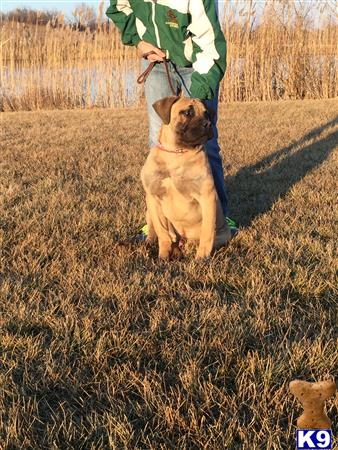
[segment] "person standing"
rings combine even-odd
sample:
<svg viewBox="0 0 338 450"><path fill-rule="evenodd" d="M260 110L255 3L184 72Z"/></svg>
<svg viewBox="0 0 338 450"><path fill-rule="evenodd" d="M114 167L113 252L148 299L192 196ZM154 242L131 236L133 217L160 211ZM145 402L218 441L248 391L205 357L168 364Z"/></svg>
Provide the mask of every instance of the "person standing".
<svg viewBox="0 0 338 450"><path fill-rule="evenodd" d="M221 156L218 142L217 119L219 84L224 75L226 68L226 43L218 17L218 0L110 0L110 5L106 13L120 30L123 44L137 47L139 56L147 55L142 62L142 68L145 70L150 62L156 63L146 80L145 87L145 93L149 122L149 143L151 148L156 145L161 124L161 120L152 107L153 103L162 98L173 95L169 85L166 71L163 63L164 59L168 60L169 73L175 90L177 94L181 91L187 96L204 100L209 108L215 112L212 122L214 136L205 144L205 148L213 175L216 190L221 203L224 215L233 235L238 231L235 222L228 217L228 202ZM138 235L142 240L146 238L148 228L144 226Z"/></svg>

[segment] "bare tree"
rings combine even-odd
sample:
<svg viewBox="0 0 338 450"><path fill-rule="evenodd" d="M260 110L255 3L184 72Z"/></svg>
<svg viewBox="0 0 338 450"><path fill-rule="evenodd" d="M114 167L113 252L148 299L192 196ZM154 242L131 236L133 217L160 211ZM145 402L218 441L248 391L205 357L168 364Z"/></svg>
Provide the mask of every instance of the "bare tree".
<svg viewBox="0 0 338 450"><path fill-rule="evenodd" d="M17 8L7 13L2 13L1 17L1 21L12 21L21 23L32 24L46 25L48 23L52 24L52 26L57 26L63 23L62 15L63 14L56 10L41 11L43 10L35 10L28 8Z"/></svg>

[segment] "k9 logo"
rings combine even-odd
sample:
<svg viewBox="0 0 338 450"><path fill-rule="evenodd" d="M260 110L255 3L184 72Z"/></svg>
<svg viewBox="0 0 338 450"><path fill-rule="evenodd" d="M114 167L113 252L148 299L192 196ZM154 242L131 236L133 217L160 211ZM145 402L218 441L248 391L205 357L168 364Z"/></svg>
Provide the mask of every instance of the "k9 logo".
<svg viewBox="0 0 338 450"><path fill-rule="evenodd" d="M305 450L309 449L316 450L328 449L332 449L332 430L297 430L297 450Z"/></svg>

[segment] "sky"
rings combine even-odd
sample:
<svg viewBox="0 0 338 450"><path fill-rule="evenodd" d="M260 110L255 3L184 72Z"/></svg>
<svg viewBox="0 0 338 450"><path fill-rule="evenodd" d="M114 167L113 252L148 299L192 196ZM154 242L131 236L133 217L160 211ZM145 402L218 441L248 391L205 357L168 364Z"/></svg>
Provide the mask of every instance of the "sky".
<svg viewBox="0 0 338 450"><path fill-rule="evenodd" d="M2 12L6 12L12 10L16 8L24 7L33 9L38 10L56 10L64 12L66 16L71 16L71 12L77 4L85 3L86 4L93 7L96 11L99 4L99 0L91 0L87 1L79 0L57 0L59 1L51 0L37 0L33 1L25 0L0 0L0 8ZM105 6L109 7L109 0L104 1Z"/></svg>
<svg viewBox="0 0 338 450"><path fill-rule="evenodd" d="M36 0L32 1L26 0L0 0L0 12L7 12L16 8L24 7L36 10L57 10L63 12L67 18L72 18L72 12L77 5L84 3L94 8L97 12L100 0ZM248 0L229 0L230 6L237 3L237 10L241 9L241 5L246 6ZM256 8L261 9L264 5L266 0L256 0ZM310 4L319 6L322 0L304 0ZM218 0L220 12L221 17L222 15L222 7L225 3L225 0ZM312 18L316 25L317 19L317 13L314 8L312 11ZM109 5L109 0L104 0L104 11ZM330 1L334 4L334 0ZM293 0L296 2L299 0Z"/></svg>
<svg viewBox="0 0 338 450"><path fill-rule="evenodd" d="M13 9L21 7L25 7L33 9L48 10L58 10L64 12L66 16L71 16L71 12L77 4L85 3L86 4L93 7L96 11L99 4L99 0L91 0L87 1L81 0L61 0L57 1L53 0L37 0L33 1L25 0L0 0L0 10L3 12L7 12ZM109 7L109 0L105 0L104 3L105 7ZM224 5L224 0L219 0L220 9L223 3Z"/></svg>

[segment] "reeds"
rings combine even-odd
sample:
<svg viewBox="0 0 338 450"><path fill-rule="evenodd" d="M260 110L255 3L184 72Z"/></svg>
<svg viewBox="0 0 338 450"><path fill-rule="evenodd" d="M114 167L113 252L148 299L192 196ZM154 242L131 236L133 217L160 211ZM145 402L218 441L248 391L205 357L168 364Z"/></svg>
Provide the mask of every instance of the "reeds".
<svg viewBox="0 0 338 450"><path fill-rule="evenodd" d="M45 26L30 26L20 23L11 22L2 24L2 34L5 42L2 47L1 58L1 75L2 109L21 110L47 108L66 108L100 106L104 107L125 106L139 98L139 91L132 92L134 84L133 75L139 62L134 57L134 49L120 46L118 31L112 26L107 23L101 28L93 32L89 30L81 31L73 29L71 25L64 25L54 29L50 23ZM128 87L129 91L123 88L130 76Z"/></svg>
<svg viewBox="0 0 338 450"><path fill-rule="evenodd" d="M121 107L140 104L142 100L142 89L136 83L136 76L139 71L139 62L134 49L122 45L118 31L112 23L102 22L102 6L101 2L96 27L77 29L71 24L66 24L60 15L45 25L19 23L15 21L4 21L1 25L0 70L0 110L25 110L47 108L100 107ZM228 67L220 92L220 99L225 102L313 98L332 98L338 95L337 73L338 57L337 53L338 29L334 15L334 4L329 1L320 3L321 9L315 10L315 3L275 0L267 2L259 11L260 3L249 0L243 8L243 2L227 0L225 4L223 25L228 44Z"/></svg>
<svg viewBox="0 0 338 450"><path fill-rule="evenodd" d="M322 99L336 97L338 93L337 77L338 61L338 28L334 16L334 4L328 1L320 2L321 9L316 9L316 2L304 1L272 0L263 4L263 8L259 10L261 3L248 0L244 9L238 11L238 1L225 0L224 27L228 45L228 68L221 92L222 100L229 102L234 101L246 101L292 99Z"/></svg>

